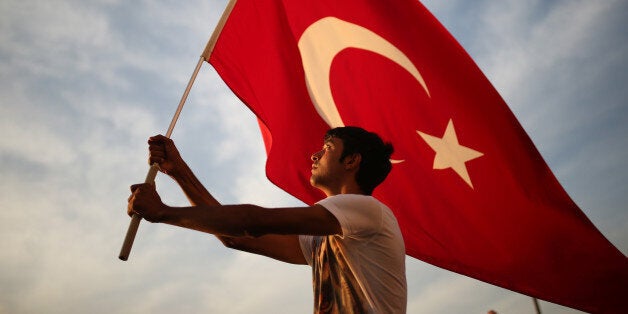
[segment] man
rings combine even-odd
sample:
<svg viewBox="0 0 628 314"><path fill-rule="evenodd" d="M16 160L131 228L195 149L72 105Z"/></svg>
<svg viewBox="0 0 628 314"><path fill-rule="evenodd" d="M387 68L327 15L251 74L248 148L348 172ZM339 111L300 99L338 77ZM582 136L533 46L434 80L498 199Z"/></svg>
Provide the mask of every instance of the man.
<svg viewBox="0 0 628 314"><path fill-rule="evenodd" d="M158 163L161 171L169 175L179 184L191 203L192 207L176 208L164 205L152 184L133 185L128 208L128 214L137 213L148 221L166 223L216 235L227 247L262 255L290 263L311 265L313 270L314 302L314 313L405 313L407 294L405 271L405 247L396 219L389 208L371 196L374 188L382 182L391 170L390 156L393 150L391 145L383 142L376 134L357 127L343 127L330 130L325 134L323 149L312 155L311 185L323 191L328 197L312 206L306 207L269 209L253 205L222 205L207 191L185 163L171 140L161 135L149 138L150 163Z"/></svg>

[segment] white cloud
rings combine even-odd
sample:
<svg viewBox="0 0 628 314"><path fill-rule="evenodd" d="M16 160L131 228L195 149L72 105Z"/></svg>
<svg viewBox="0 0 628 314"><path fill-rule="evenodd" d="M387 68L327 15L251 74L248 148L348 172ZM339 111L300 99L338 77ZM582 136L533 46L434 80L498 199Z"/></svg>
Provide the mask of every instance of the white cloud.
<svg viewBox="0 0 628 314"><path fill-rule="evenodd" d="M306 312L310 310L312 302L311 288L310 283L311 270L306 266L281 264L266 258L243 253L237 253L229 265L222 269L214 285L208 286L207 295L211 296L211 303L209 312L253 313L251 312L268 313L278 312L295 313ZM243 298L238 296L247 296Z"/></svg>
<svg viewBox="0 0 628 314"><path fill-rule="evenodd" d="M558 4L548 4L540 2L528 2L508 1L489 6L483 20L486 36L482 41L488 46L487 53L475 60L484 68L489 78L516 113L521 116L525 127L530 130L541 128L548 130L547 124L543 117L547 113L545 108L556 108L563 110L571 105L564 102L571 98L580 86L579 81L590 82L588 77L573 77L579 74L577 62L583 59L589 59L598 52L595 38L606 15L613 10L617 3L604 2L571 1ZM553 125L563 127L563 130L548 129L560 133L581 123L581 119ZM549 86L556 86L556 89L548 90ZM594 61L604 63L605 59ZM570 115L578 113L571 111ZM543 10L547 12L538 13Z"/></svg>
<svg viewBox="0 0 628 314"><path fill-rule="evenodd" d="M11 154L14 158L18 158L49 167L59 166L61 165L65 166L69 165L76 160L77 156L71 147L53 130L48 126L30 122L33 120L19 120L2 118L0 130L5 138L0 144L3 154Z"/></svg>

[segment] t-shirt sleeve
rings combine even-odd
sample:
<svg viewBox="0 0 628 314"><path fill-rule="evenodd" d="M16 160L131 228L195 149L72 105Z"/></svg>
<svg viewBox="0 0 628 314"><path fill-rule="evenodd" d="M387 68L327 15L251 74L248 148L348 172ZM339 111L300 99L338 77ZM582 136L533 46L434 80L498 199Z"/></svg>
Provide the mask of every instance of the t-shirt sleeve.
<svg viewBox="0 0 628 314"><path fill-rule="evenodd" d="M314 248L313 247L313 237L308 235L300 235L298 238L302 253L308 265L312 265L312 252Z"/></svg>
<svg viewBox="0 0 628 314"><path fill-rule="evenodd" d="M382 223L382 209L378 202L371 197L359 195L339 195L327 198L317 203L325 208L335 216L341 226L343 233L342 237L357 238L367 238L380 231Z"/></svg>

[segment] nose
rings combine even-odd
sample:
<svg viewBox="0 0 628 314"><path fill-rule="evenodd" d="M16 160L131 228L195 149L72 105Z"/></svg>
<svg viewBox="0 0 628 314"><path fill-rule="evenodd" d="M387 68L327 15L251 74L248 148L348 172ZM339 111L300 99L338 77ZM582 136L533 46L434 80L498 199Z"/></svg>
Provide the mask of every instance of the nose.
<svg viewBox="0 0 628 314"><path fill-rule="evenodd" d="M311 155L311 160L314 161L318 161L320 159L322 152L322 150L319 151Z"/></svg>

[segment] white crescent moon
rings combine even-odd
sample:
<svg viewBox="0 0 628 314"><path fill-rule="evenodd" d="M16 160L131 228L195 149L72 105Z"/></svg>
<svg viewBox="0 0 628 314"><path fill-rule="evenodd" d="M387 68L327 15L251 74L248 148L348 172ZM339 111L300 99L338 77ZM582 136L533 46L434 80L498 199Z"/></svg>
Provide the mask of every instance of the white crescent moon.
<svg viewBox="0 0 628 314"><path fill-rule="evenodd" d="M388 41L372 31L361 26L344 21L334 17L325 17L315 22L308 27L299 39L298 46L302 59L306 83L310 97L318 113L331 128L345 126L338 111L331 92L330 79L330 67L335 56L341 51L347 48L359 48L377 53L393 61L408 71L419 83L429 96L429 91L420 73L405 54Z"/></svg>

